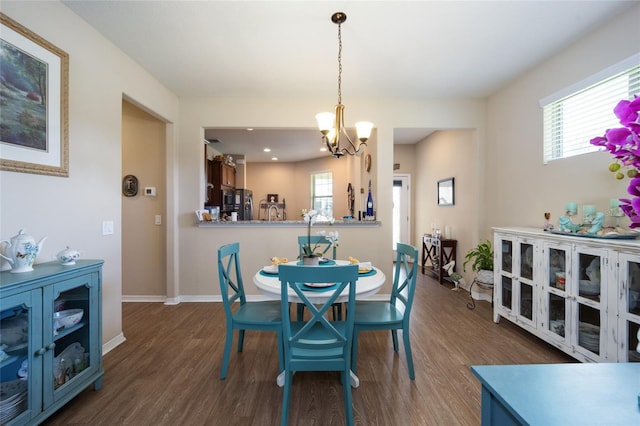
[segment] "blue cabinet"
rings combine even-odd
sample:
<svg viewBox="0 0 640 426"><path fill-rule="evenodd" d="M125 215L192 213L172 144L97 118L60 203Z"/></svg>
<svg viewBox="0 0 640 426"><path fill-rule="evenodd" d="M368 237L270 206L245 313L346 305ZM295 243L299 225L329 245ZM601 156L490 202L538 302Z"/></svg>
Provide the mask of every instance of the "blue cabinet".
<svg viewBox="0 0 640 426"><path fill-rule="evenodd" d="M13 274L8 271L0 273L0 387L3 397L0 403L0 425L38 424L91 384L97 390L101 387L103 372L102 360L101 311L101 260L82 260L71 266L63 266L55 262L37 264L31 272ZM71 322L66 319L67 312L76 314Z"/></svg>

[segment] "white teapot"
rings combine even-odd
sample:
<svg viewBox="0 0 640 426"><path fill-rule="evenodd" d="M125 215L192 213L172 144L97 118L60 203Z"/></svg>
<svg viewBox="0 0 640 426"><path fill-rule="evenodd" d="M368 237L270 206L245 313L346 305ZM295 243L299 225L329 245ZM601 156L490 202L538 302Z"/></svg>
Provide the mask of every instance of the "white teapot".
<svg viewBox="0 0 640 426"><path fill-rule="evenodd" d="M31 236L25 234L24 229L20 229L19 234L8 240L0 241L4 246L0 256L11 264L12 268L11 273L18 273L33 271L33 264L38 254L42 248L43 243L46 237L41 238L37 245L35 239Z"/></svg>

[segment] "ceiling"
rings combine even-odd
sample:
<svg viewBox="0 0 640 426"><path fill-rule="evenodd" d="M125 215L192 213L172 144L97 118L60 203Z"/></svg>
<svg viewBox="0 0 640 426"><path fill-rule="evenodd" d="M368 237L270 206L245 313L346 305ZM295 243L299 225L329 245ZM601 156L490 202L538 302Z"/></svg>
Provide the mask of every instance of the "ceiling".
<svg viewBox="0 0 640 426"><path fill-rule="evenodd" d="M348 108L350 98L485 98L519 75L557 52L637 2L608 0L576 1L390 1L112 1L75 0L62 2L180 97L287 98L337 98L337 26L329 20L333 12L342 11L349 17L342 27L342 88L343 102ZM393 143L415 143L436 129L395 129ZM235 137L225 132L220 138L228 144ZM248 135L245 129L235 129L239 138ZM315 139L320 146L319 132L315 131Z"/></svg>

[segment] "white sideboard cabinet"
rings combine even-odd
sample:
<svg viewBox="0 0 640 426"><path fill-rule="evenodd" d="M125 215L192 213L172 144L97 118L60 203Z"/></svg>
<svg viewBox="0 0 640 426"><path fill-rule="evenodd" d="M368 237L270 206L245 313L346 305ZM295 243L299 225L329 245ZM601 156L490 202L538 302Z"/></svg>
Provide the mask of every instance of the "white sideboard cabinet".
<svg viewBox="0 0 640 426"><path fill-rule="evenodd" d="M495 269L494 322L506 318L582 362L640 362L640 355L636 350L640 325L640 240L593 238L554 234L531 228L494 228Z"/></svg>
<svg viewBox="0 0 640 426"><path fill-rule="evenodd" d="M101 271L103 260L78 260L75 265L63 266L56 262L36 264L33 271L14 274L8 271L0 272L0 385L2 396L0 403L0 425L24 425L39 424L72 398L92 384L95 390L101 389L103 375L102 356ZM57 319L61 311L82 310L82 318L76 324L63 324Z"/></svg>

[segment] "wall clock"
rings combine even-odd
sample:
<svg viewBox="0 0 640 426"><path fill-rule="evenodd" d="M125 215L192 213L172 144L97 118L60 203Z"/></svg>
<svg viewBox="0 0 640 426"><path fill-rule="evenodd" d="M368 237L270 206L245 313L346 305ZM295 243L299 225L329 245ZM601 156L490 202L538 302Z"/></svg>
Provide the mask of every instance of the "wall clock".
<svg viewBox="0 0 640 426"><path fill-rule="evenodd" d="M365 157L365 170L368 172L370 172L371 164L371 155L369 154L368 153Z"/></svg>

